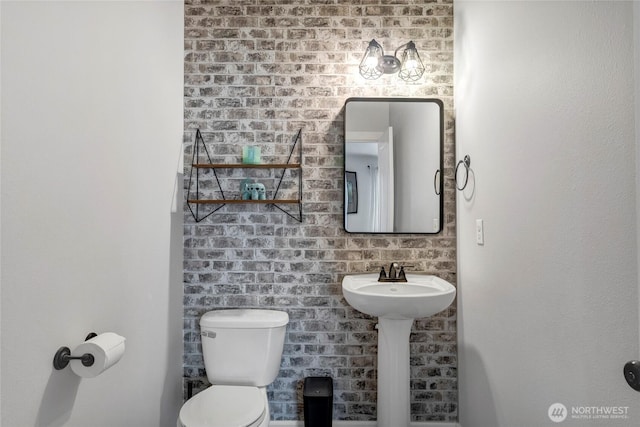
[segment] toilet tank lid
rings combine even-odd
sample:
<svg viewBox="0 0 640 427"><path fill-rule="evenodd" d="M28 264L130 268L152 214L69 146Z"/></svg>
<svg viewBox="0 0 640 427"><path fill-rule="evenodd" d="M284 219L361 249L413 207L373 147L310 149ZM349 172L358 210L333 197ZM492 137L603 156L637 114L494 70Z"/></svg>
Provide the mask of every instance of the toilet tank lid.
<svg viewBox="0 0 640 427"><path fill-rule="evenodd" d="M223 310L216 310L205 313L200 320L200 327L217 328L267 328L285 326L288 322L289 318L286 312L274 310L252 309L225 309Z"/></svg>

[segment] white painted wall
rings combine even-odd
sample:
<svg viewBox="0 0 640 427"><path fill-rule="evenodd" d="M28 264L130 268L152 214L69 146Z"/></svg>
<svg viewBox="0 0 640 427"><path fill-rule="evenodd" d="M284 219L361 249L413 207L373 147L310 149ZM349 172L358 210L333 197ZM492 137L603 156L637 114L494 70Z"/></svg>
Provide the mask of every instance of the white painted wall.
<svg viewBox="0 0 640 427"><path fill-rule="evenodd" d="M570 411L573 406L628 406L630 418L610 425L637 426L640 419L640 395L625 384L621 371L625 361L639 357L636 193L635 153L637 141L634 121L633 18L631 2L511 2L455 1L455 84L457 159L469 153L473 171L470 189L458 194L459 354L460 425L464 427L487 426L499 427L555 425L546 414L551 403L562 402ZM475 219L485 220L485 246L475 245ZM602 421L567 420L563 425L604 425Z"/></svg>
<svg viewBox="0 0 640 427"><path fill-rule="evenodd" d="M0 243L0 383L2 376L2 348L1 344L2 340L2 297L2 246ZM2 165L2 122L2 103L0 102L0 165ZM1 190L0 193L0 242L2 242L2 203ZM0 53L0 100L2 99L2 56ZM2 6L0 2L0 48L2 45ZM1 411L2 393L2 388L0 385L0 409ZM0 172L0 191L2 187L2 175ZM0 415L0 427L2 426L2 420Z"/></svg>
<svg viewBox="0 0 640 427"><path fill-rule="evenodd" d="M171 205L182 140L183 4L179 1L149 2L2 2L1 7L1 103L2 337L1 419L4 426L174 426L181 399L182 307L181 274L181 210L172 216ZM52 358L59 346L77 346L89 331L114 331L127 337L127 350L121 362L97 378L80 380L69 371L53 371Z"/></svg>
<svg viewBox="0 0 640 427"><path fill-rule="evenodd" d="M634 2L634 8L633 12L634 20L634 38L635 78L635 119L636 159L636 216L637 226L636 230L638 250L638 258L637 265L640 266L640 149L637 147L640 147L640 41L640 2ZM639 278L639 295L640 293L640 276ZM640 311L640 294L639 296L639 313Z"/></svg>

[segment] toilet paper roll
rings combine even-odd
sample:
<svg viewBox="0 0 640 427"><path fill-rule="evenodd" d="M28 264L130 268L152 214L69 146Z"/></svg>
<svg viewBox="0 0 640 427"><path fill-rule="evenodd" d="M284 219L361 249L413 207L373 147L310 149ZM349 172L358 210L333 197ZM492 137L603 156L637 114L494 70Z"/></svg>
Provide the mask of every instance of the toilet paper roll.
<svg viewBox="0 0 640 427"><path fill-rule="evenodd" d="M80 360L71 360L70 365L73 372L77 375L84 378L92 378L97 376L117 363L123 356L125 349L125 338L116 334L111 332L107 332L99 335L77 346L71 353L74 356L81 356L86 353L91 354L94 358L94 363L90 366L84 366Z"/></svg>

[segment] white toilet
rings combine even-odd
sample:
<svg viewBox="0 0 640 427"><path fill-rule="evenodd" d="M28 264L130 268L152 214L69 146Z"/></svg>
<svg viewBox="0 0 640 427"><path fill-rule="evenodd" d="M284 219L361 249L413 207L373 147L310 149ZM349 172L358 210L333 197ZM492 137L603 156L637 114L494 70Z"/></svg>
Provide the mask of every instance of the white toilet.
<svg viewBox="0 0 640 427"><path fill-rule="evenodd" d="M265 427L269 426L270 414L266 391L266 386L272 383L278 375L283 350L286 327L289 319L286 312L271 310L247 309L231 309L206 312L200 320L203 357L207 377L212 386L189 399L181 409L177 425L181 427Z"/></svg>

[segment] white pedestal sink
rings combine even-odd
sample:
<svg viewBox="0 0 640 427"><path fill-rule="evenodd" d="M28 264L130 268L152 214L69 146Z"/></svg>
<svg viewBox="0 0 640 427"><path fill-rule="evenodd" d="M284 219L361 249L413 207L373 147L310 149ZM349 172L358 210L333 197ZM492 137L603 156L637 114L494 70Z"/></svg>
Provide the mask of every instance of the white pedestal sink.
<svg viewBox="0 0 640 427"><path fill-rule="evenodd" d="M456 288L448 282L433 275L407 274L407 282L377 282L378 274L356 274L345 276L342 282L343 295L349 304L357 310L369 315L378 317L378 377L377 400L377 427L408 427L410 422L409 377L409 336L414 319L433 315L447 308L455 300Z"/></svg>

